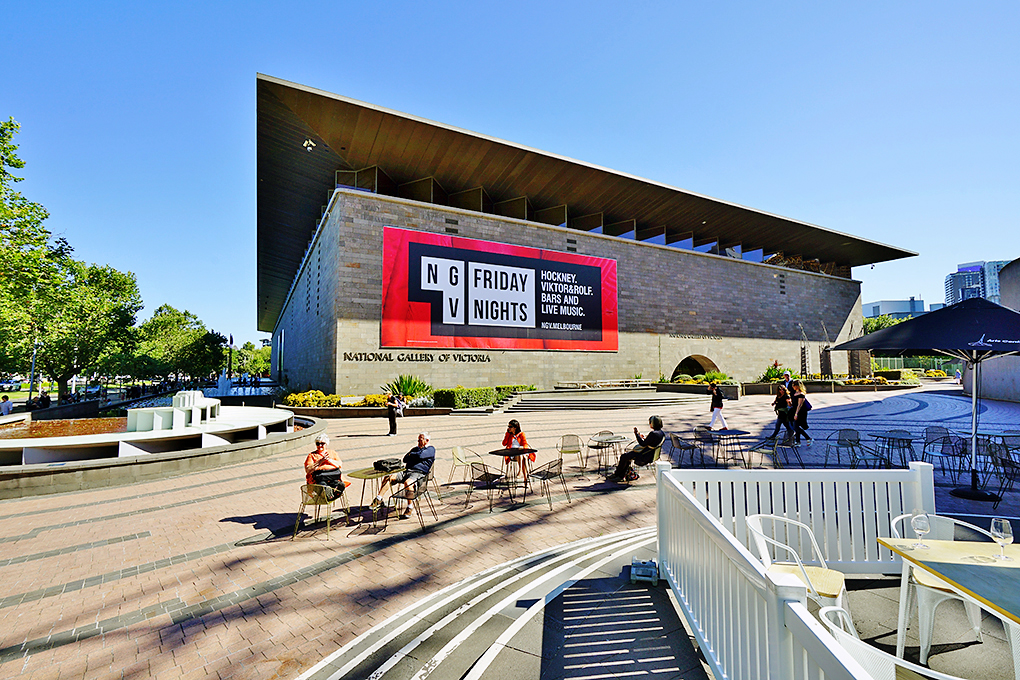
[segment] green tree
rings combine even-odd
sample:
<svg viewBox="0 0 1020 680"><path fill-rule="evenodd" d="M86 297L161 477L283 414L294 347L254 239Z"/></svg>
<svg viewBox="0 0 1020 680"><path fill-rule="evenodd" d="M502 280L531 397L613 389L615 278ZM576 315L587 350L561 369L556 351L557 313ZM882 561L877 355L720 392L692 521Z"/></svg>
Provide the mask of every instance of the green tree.
<svg viewBox="0 0 1020 680"><path fill-rule="evenodd" d="M271 347L262 347L256 348L253 342L247 341L240 347L234 349L234 374L240 374L247 373L250 375L262 375L269 370L271 353Z"/></svg>
<svg viewBox="0 0 1020 680"><path fill-rule="evenodd" d="M48 215L44 207L27 199L13 186L24 179L13 174L12 170L24 168L24 163L18 156L14 136L21 128L11 117L7 122L0 122L0 370L23 371L31 354L33 340L39 339L40 330L46 318L52 317L59 305L59 292L65 277L65 267L72 251L65 239L53 237L43 224Z"/></svg>
<svg viewBox="0 0 1020 680"><path fill-rule="evenodd" d="M911 317L907 317L903 319L897 319L893 318L888 315L882 315L872 318L864 318L863 323L863 329L865 334L867 334L893 326Z"/></svg>
<svg viewBox="0 0 1020 680"><path fill-rule="evenodd" d="M139 353L155 361L159 367L161 375L174 375L178 380L184 376L204 377L224 366L226 339L215 331L208 331L196 315L186 310L182 311L168 305L161 305L150 319L141 324L140 330L141 338Z"/></svg>
<svg viewBox="0 0 1020 680"><path fill-rule="evenodd" d="M98 370L104 356L131 349L134 339L133 330L136 314L143 306L133 273L124 273L106 265L90 265L70 260L64 263L64 280L54 283L54 289L50 292L57 304L46 317L41 320L37 365L57 382L59 396L66 396L68 381L75 375L88 375Z"/></svg>

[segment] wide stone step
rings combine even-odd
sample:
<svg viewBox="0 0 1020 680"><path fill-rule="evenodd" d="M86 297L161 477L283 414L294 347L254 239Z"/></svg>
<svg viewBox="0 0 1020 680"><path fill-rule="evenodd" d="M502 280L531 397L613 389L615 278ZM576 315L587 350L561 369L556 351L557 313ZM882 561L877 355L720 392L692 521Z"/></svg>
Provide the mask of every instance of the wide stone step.
<svg viewBox="0 0 1020 680"><path fill-rule="evenodd" d="M523 398L517 403L506 409L506 412L524 412L566 410L605 410L631 408L670 407L708 402L710 397L698 395L671 395L669 396L639 396L593 397Z"/></svg>

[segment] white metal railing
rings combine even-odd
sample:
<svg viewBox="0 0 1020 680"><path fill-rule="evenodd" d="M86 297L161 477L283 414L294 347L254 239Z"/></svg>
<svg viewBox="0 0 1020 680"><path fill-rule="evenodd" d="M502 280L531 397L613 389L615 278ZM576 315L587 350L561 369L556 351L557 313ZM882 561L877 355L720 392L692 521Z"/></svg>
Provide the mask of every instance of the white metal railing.
<svg viewBox="0 0 1020 680"><path fill-rule="evenodd" d="M857 471L776 471L788 479L762 479L763 472L672 470L666 462L658 463L658 552L660 576L671 586L679 607L716 678L788 680L812 678L866 679L870 677L807 612L805 587L792 575L768 576L761 562L747 549L744 516L761 512L794 516L833 540L822 546L835 546L836 564L852 566L852 558L859 555L863 561L856 573L900 572L899 564L859 545L883 520L862 521L863 514L883 515L905 504L934 511L933 483L930 464L916 464L906 471L868 471L862 478ZM838 491L841 485L867 487L867 492ZM766 492L778 494L776 499L767 500ZM740 540L731 529L740 526Z"/></svg>
<svg viewBox="0 0 1020 680"><path fill-rule="evenodd" d="M929 463L911 462L908 469L880 470L849 470L845 469L787 470L673 469L665 472L674 483L682 486L744 546L749 546L745 517L752 514L772 514L795 519L808 525L817 539L829 568L852 574L900 574L902 564L891 552L877 543L878 536L891 536L890 522L899 515L919 509L935 513L933 467ZM810 545L800 550L798 534L784 535L775 537L797 549L805 560L811 555Z"/></svg>

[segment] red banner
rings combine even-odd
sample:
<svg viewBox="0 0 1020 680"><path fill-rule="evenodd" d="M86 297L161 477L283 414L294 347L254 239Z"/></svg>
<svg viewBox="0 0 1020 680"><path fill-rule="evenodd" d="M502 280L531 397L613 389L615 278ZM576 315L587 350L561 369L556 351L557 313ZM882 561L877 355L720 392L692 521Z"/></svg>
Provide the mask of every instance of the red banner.
<svg viewBox="0 0 1020 680"><path fill-rule="evenodd" d="M614 260L403 229L386 226L384 234L381 346L407 348L475 348L490 349L614 351L618 350L617 299L617 264Z"/></svg>

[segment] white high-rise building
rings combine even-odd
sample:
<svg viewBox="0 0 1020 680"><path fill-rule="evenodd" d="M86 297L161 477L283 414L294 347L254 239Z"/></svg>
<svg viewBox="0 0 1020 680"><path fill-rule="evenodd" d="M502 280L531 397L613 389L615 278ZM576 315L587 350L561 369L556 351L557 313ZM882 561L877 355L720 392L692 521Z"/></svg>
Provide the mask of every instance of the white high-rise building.
<svg viewBox="0 0 1020 680"><path fill-rule="evenodd" d="M980 297L999 304L1000 300L998 275L1000 270L1011 261L977 261L958 265L957 271L946 276L945 283L945 301L948 306L970 298Z"/></svg>

